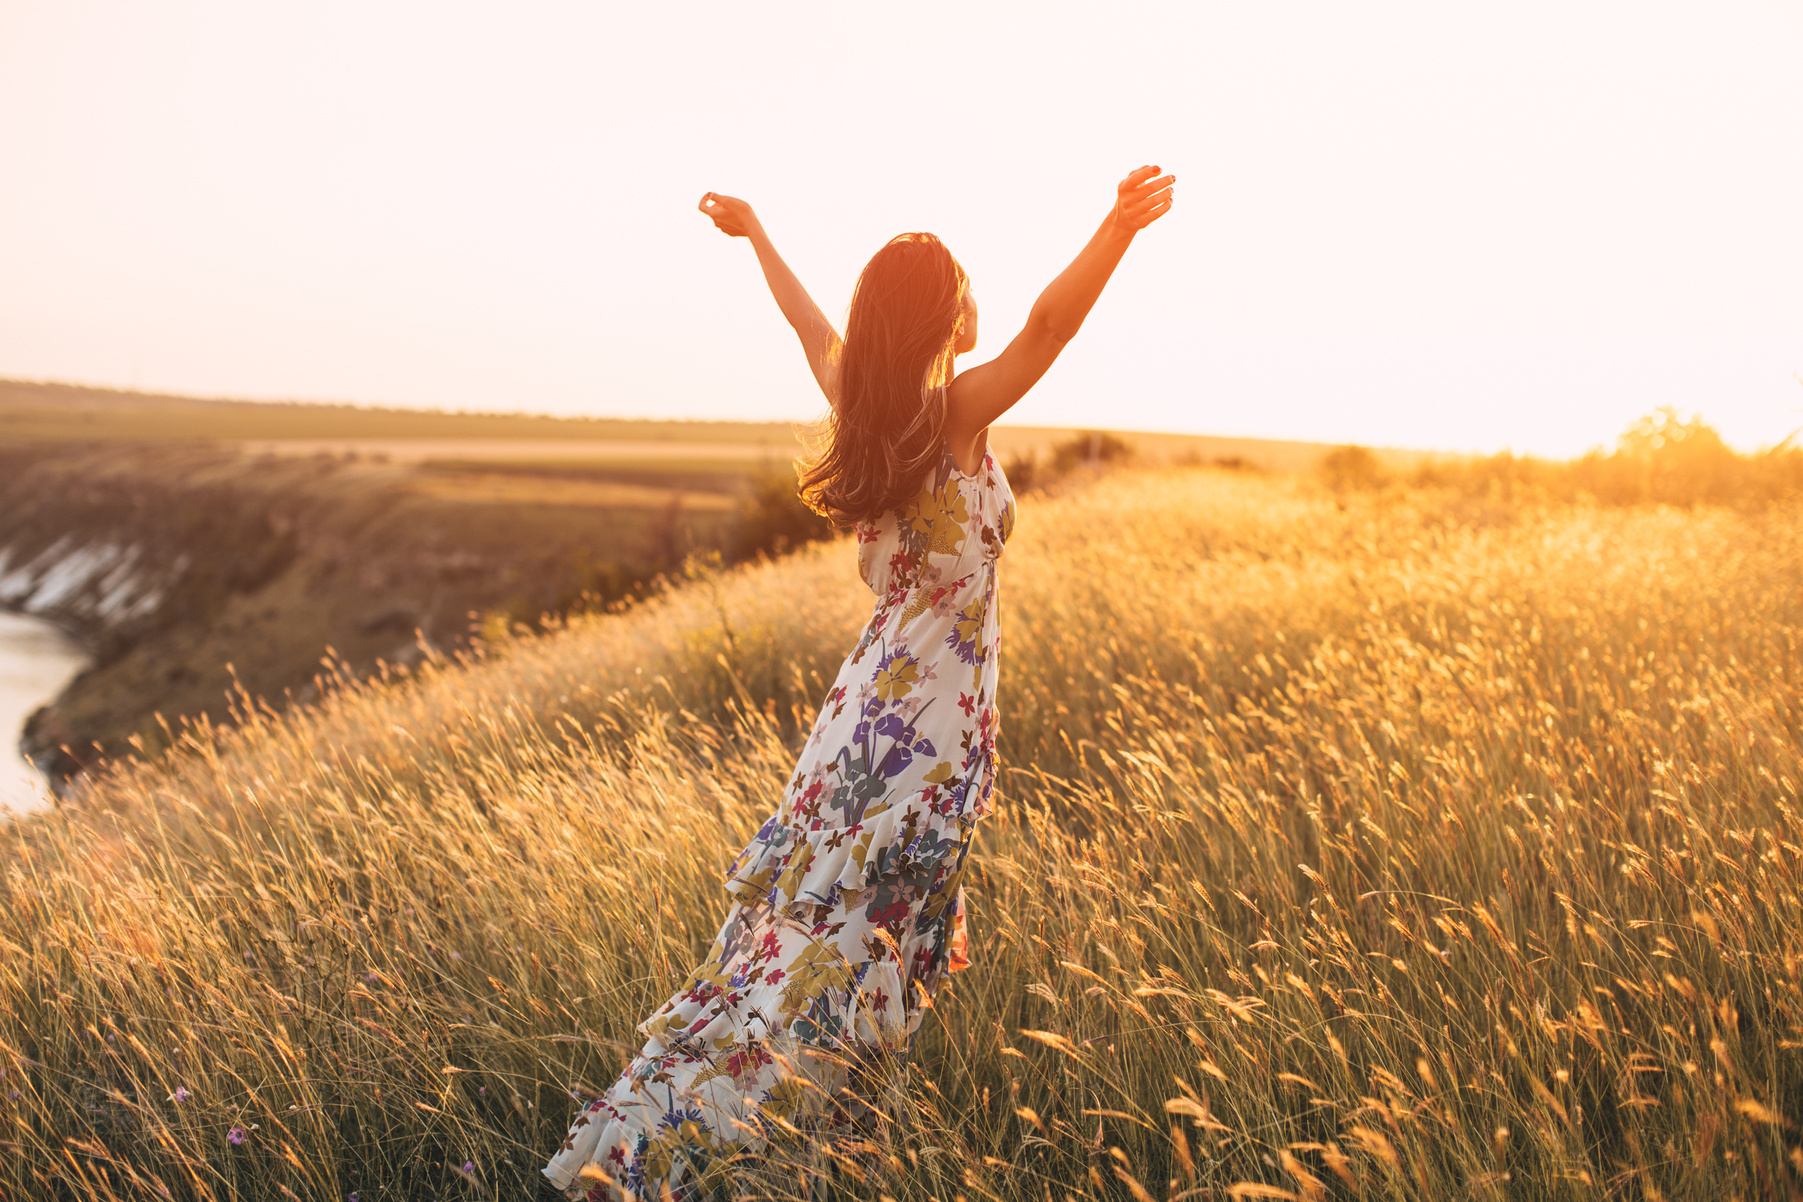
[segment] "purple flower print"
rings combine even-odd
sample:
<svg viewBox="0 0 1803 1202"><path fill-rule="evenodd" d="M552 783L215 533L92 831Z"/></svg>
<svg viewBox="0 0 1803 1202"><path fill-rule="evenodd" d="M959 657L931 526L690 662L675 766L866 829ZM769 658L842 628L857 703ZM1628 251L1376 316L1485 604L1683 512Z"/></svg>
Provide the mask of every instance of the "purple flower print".
<svg viewBox="0 0 1803 1202"><path fill-rule="evenodd" d="M907 769L913 758L912 752L905 745L897 744L890 749L878 767L878 775L886 779L898 775Z"/></svg>
<svg viewBox="0 0 1803 1202"><path fill-rule="evenodd" d="M906 725L898 715L889 714L878 718L874 725L874 731L878 736L895 739L905 739L909 734Z"/></svg>
<svg viewBox="0 0 1803 1202"><path fill-rule="evenodd" d="M679 1129L685 1122L695 1122L703 1132L712 1131L702 1111L698 1106L691 1105L687 1107L674 1109L663 1116L661 1125L666 1128Z"/></svg>

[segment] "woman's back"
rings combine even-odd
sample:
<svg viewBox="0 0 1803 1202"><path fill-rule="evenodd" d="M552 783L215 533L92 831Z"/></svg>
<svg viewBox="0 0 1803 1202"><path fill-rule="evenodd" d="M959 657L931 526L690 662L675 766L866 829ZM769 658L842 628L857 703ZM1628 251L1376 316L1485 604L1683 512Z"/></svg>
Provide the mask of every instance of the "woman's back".
<svg viewBox="0 0 1803 1202"><path fill-rule="evenodd" d="M979 563L993 561L1001 552L1014 524L1014 498L1002 471L987 453L975 473L964 474L948 449L913 501L856 526L860 575L879 597L897 588L911 589L925 583L957 579Z"/></svg>

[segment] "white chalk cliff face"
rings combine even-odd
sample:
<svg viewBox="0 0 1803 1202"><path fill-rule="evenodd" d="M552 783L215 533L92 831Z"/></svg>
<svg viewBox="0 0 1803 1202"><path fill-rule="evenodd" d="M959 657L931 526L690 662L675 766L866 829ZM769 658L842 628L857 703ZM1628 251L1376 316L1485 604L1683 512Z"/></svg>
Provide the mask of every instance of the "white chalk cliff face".
<svg viewBox="0 0 1803 1202"><path fill-rule="evenodd" d="M186 554L158 564L135 542L63 535L34 554L17 552L16 546L0 546L0 610L40 618L96 644L113 632L155 619L158 610L190 565ZM60 656L39 645L0 651L0 738L18 742L22 762L15 771L5 750L0 755L0 804L16 810L31 808L42 796L26 764L47 776L55 777L56 746L28 748L29 718L38 706L52 703L86 662L73 639L67 639ZM33 683L47 672L55 676L47 693ZM55 633L42 630L38 642Z"/></svg>
<svg viewBox="0 0 1803 1202"><path fill-rule="evenodd" d="M114 541L85 541L65 535L33 555L18 555L13 547L0 547L0 610L30 615L93 637L154 615L187 564L179 561L154 570L138 545ZM22 812L42 803L44 784L41 775L50 770L50 755L30 755L22 745L21 732L31 712L58 696L85 661L74 641L42 625L36 630L16 630L8 627L9 638L0 648L0 738L19 743L19 761L0 750L0 807ZM8 623L20 623L26 619L11 617Z"/></svg>
<svg viewBox="0 0 1803 1202"><path fill-rule="evenodd" d="M150 567L138 546L113 542L80 542L66 535L38 553L15 564L11 547L0 547L0 607L77 624L85 628L107 628L153 615L172 584L187 567L185 555L158 570Z"/></svg>

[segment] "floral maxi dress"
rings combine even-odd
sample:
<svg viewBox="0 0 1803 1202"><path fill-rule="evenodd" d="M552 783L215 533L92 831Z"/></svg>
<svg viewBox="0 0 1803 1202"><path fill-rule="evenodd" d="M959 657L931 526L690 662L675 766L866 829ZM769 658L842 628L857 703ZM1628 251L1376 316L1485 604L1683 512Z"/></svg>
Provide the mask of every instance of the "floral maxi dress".
<svg viewBox="0 0 1803 1202"><path fill-rule="evenodd" d="M826 1131L847 1121L859 1067L905 1052L940 979L967 964L961 879L975 823L992 808L997 726L997 561L1014 523L1014 498L991 454L967 477L948 452L914 500L856 530L861 574L878 598L870 621L827 695L777 810L725 874L733 903L713 948L671 1000L638 1028L647 1043L611 1089L583 1109L543 1174L574 1197L606 1198L616 1189L643 1197L699 1198L726 1181L732 1156L763 1146L776 1129Z"/></svg>

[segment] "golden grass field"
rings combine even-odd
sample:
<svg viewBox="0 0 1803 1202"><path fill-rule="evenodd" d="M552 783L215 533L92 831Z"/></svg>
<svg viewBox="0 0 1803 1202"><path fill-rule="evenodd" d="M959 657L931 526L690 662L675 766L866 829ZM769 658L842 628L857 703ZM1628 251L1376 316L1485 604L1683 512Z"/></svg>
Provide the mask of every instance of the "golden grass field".
<svg viewBox="0 0 1803 1202"><path fill-rule="evenodd" d="M929 1199L1747 1199L1795 1196L1803 1182L1803 801L1803 511L1482 501L1426 487L1332 494L1311 480L1165 468L1114 475L1054 498L1027 498L1003 567L1003 783L1000 813L982 832L971 898L973 967L938 996L887 1124L862 1146L780 1148L741 1185L740 1196ZM774 804L797 734L869 608L844 542L726 573L703 572L657 599L384 679L344 683L317 707L189 734L171 759L102 774L66 809L0 830L0 1196L11 1198L522 1198L584 1093L606 1087L636 1044L632 1027L677 985L728 907L717 875Z"/></svg>

